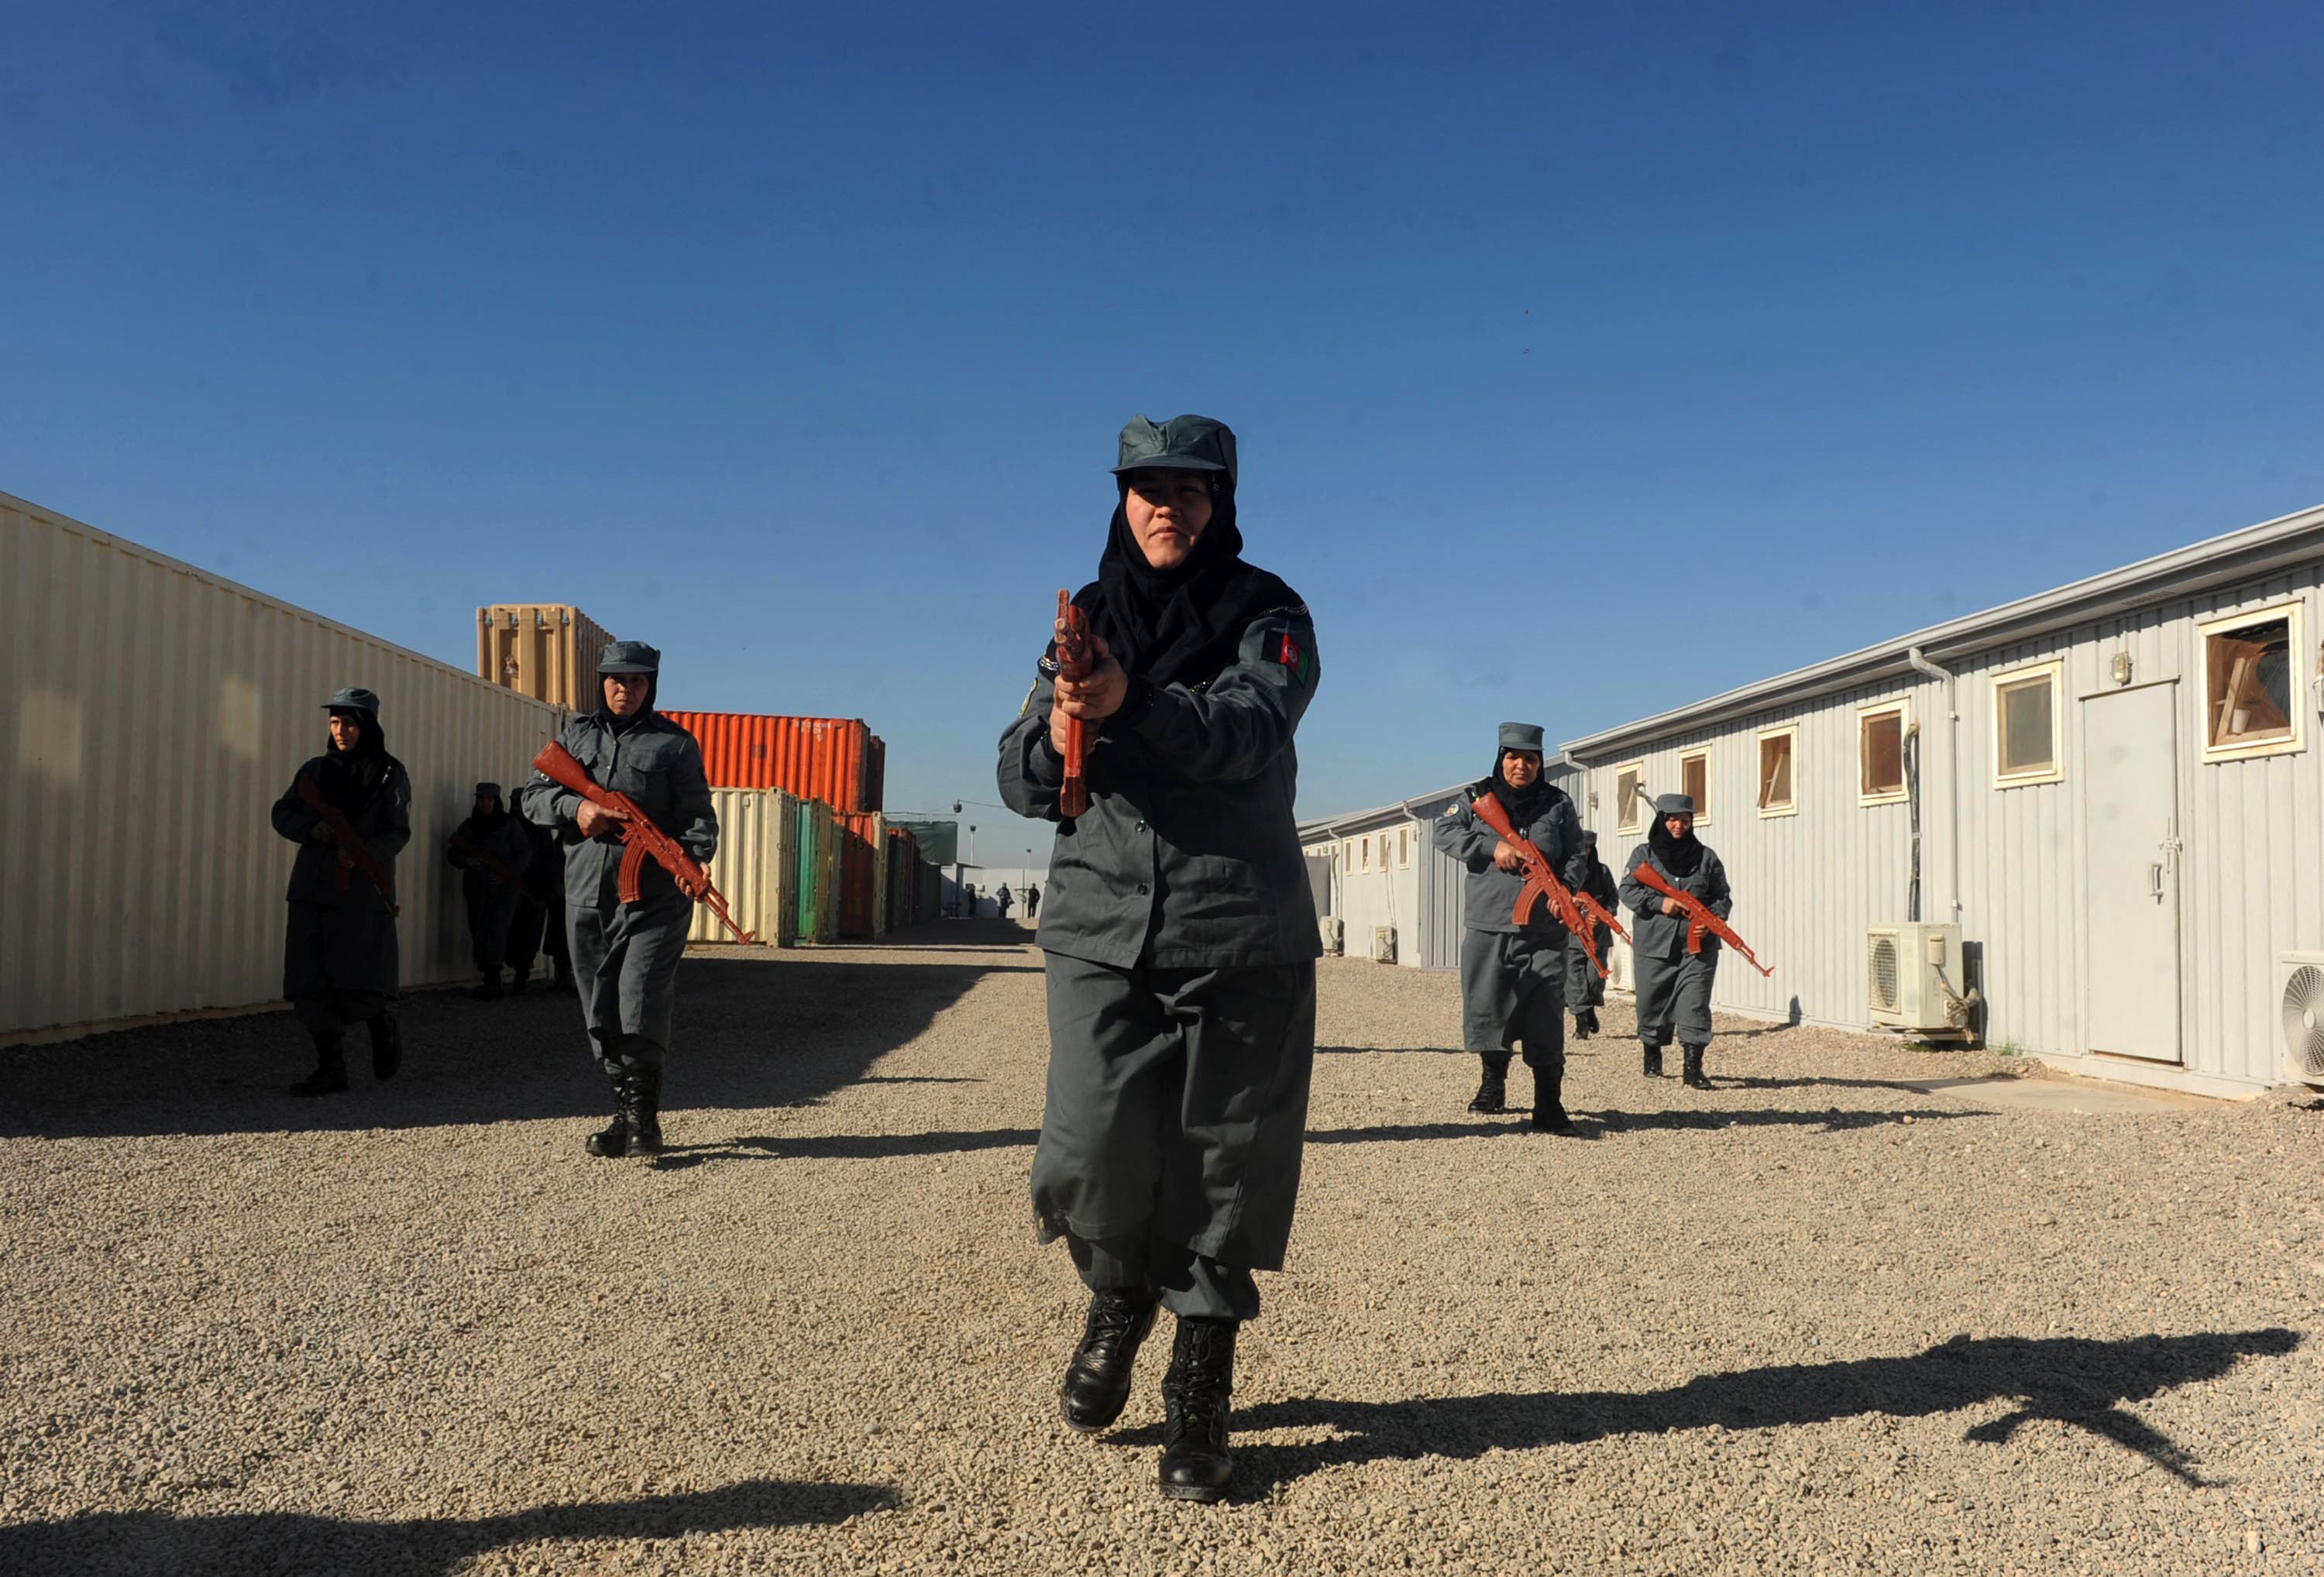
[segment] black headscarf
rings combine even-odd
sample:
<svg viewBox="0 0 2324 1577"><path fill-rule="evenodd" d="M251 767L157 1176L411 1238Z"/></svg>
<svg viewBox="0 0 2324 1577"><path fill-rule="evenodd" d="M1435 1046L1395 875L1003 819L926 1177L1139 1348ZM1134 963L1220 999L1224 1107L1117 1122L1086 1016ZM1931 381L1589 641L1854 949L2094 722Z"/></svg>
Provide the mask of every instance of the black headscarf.
<svg viewBox="0 0 2324 1577"><path fill-rule="evenodd" d="M1477 793L1490 792L1508 814L1513 824L1521 830L1548 810L1562 792L1548 781L1545 772L1522 790L1511 785L1503 774L1503 756L1508 752L1497 750L1491 772L1475 786Z"/></svg>
<svg viewBox="0 0 2324 1577"><path fill-rule="evenodd" d="M1284 581L1243 561L1232 487L1214 481L1213 515L1184 564L1167 571L1149 565L1127 521L1125 476L1096 580L1074 597L1126 674L1144 676L1154 686L1209 681L1235 662L1245 629L1268 612L1298 607L1303 600Z"/></svg>
<svg viewBox="0 0 2324 1577"><path fill-rule="evenodd" d="M360 724L361 733L353 751L342 751L334 741L327 747L319 774L319 786L327 802L350 816L367 806L385 783L391 763L376 714L355 708L332 708L333 715L349 716Z"/></svg>
<svg viewBox="0 0 2324 1577"><path fill-rule="evenodd" d="M484 832L495 832L509 820L511 814L506 799L501 796L492 796L493 810L483 813L472 813L470 819Z"/></svg>
<svg viewBox="0 0 2324 1577"><path fill-rule="evenodd" d="M1669 834L1665 816L1657 812L1648 830L1649 851L1671 876L1683 879L1693 876L1700 867L1704 850L1691 827L1683 838L1674 838Z"/></svg>

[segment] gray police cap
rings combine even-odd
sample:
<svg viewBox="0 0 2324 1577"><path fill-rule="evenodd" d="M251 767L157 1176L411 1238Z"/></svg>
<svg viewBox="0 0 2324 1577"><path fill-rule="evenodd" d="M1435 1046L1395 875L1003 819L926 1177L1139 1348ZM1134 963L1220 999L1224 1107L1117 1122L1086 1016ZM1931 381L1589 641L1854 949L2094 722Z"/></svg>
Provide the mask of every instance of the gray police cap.
<svg viewBox="0 0 2324 1577"><path fill-rule="evenodd" d="M1657 796L1654 805L1658 815L1665 816L1679 815L1694 816L1697 812L1694 799L1690 794L1672 793Z"/></svg>
<svg viewBox="0 0 2324 1577"><path fill-rule="evenodd" d="M619 641L608 643L603 648L597 667L599 675L618 674L658 673L661 661L661 654L658 650L642 641Z"/></svg>
<svg viewBox="0 0 2324 1577"><path fill-rule="evenodd" d="M492 782L478 782L475 788L475 795L479 798L489 797L497 800L503 798L502 787L498 784Z"/></svg>
<svg viewBox="0 0 2324 1577"><path fill-rule="evenodd" d="M1595 846L1599 841L1599 835L1596 831L1585 829L1582 835L1582 841L1585 846Z"/></svg>
<svg viewBox="0 0 2324 1577"><path fill-rule="evenodd" d="M1501 750L1528 752L1538 754L1544 752L1544 728L1540 725L1504 721L1499 727L1499 745Z"/></svg>
<svg viewBox="0 0 2324 1577"><path fill-rule="evenodd" d="M369 713L376 716L380 710L380 701L376 695L369 689L358 687L349 687L338 689L325 705L327 710L355 710Z"/></svg>
<svg viewBox="0 0 2324 1577"><path fill-rule="evenodd" d="M1123 428L1120 436L1116 475L1144 468L1176 469L1224 474L1228 487L1233 487L1237 478L1236 437L1229 427L1214 419L1190 414L1175 417L1157 426L1140 413Z"/></svg>

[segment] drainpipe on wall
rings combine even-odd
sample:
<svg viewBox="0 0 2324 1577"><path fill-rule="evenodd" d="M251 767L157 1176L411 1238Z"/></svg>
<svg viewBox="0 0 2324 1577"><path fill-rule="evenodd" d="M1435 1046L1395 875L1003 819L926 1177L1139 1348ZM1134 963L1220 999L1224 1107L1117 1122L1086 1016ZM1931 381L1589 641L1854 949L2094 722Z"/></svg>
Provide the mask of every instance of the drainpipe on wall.
<svg viewBox="0 0 2324 1577"><path fill-rule="evenodd" d="M1908 648L1906 655L1909 664L1922 675L1944 681L1949 725L1948 742L1949 858L1950 907L1957 925L1962 918L1960 844L1959 713L1956 675L1931 661L1918 646Z"/></svg>

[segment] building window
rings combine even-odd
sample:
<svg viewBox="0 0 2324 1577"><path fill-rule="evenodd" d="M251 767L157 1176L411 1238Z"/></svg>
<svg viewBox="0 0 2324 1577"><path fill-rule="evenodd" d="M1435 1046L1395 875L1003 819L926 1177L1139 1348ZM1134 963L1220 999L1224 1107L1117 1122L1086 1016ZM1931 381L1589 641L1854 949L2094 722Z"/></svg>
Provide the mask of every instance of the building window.
<svg viewBox="0 0 2324 1577"><path fill-rule="evenodd" d="M1643 826L1640 807L1644 776L1644 762L1635 762L1617 768L1616 788L1618 832L1624 834L1637 834Z"/></svg>
<svg viewBox="0 0 2324 1577"><path fill-rule="evenodd" d="M2204 760L2214 761L2293 752L2301 748L2303 682L2301 671L2302 605L2293 604L2210 622L2199 627L2204 648L2207 705Z"/></svg>
<svg viewBox="0 0 2324 1577"><path fill-rule="evenodd" d="M1359 840L1361 851L1361 870L1368 872L1371 868L1372 846L1369 836Z"/></svg>
<svg viewBox="0 0 2324 1577"><path fill-rule="evenodd" d="M2062 779L2061 712L2062 662L2053 662L1997 674L1993 680L1995 783L1997 788Z"/></svg>
<svg viewBox="0 0 2324 1577"><path fill-rule="evenodd" d="M1797 729L1794 726L1763 732L1758 735L1757 810L1762 817L1797 814L1794 783L1794 761Z"/></svg>
<svg viewBox="0 0 2324 1577"><path fill-rule="evenodd" d="M1351 841L1342 844L1343 869L1346 873L1353 873L1355 870L1356 848L1355 844Z"/></svg>
<svg viewBox="0 0 2324 1577"><path fill-rule="evenodd" d="M1681 791L1691 797L1696 807L1695 818L1698 824L1708 824L1711 818L1709 787L1710 748L1705 747L1699 750L1683 752L1679 757Z"/></svg>
<svg viewBox="0 0 2324 1577"><path fill-rule="evenodd" d="M1409 827L1399 828L1397 844L1398 849L1398 868L1408 868L1410 864L1410 857L1411 831Z"/></svg>
<svg viewBox="0 0 2324 1577"><path fill-rule="evenodd" d="M1859 805L1874 805L1905 800L1904 742L1910 724L1908 703L1894 701L1859 709Z"/></svg>

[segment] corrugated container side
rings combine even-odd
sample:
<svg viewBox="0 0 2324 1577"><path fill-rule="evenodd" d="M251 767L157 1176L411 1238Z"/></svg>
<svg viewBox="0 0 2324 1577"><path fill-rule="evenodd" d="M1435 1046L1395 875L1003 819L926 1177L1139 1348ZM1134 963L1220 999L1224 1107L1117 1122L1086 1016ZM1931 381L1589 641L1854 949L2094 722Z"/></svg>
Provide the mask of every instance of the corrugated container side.
<svg viewBox="0 0 2324 1577"><path fill-rule="evenodd" d="M0 823L17 835L0 841L0 1032L107 1023L150 1015L262 1005L279 1001L287 877L295 849L272 831L268 813L304 761L327 748L322 704L337 687L359 683L380 693L386 741L413 779L412 840L397 862L402 982L411 987L471 976L458 872L442 862L442 843L469 809L476 779L514 782L561 724L558 709L18 499L0 493L0 601L11 682L0 687Z"/></svg>
<svg viewBox="0 0 2324 1577"><path fill-rule="evenodd" d="M735 920L768 945L789 945L796 940L798 799L778 790L713 789L713 802L719 823L719 851L709 868L710 877L725 899ZM706 906L696 905L688 931L688 942L732 943L733 936Z"/></svg>
<svg viewBox="0 0 2324 1577"><path fill-rule="evenodd" d="M864 810L884 813L885 741L874 734L868 741Z"/></svg>
<svg viewBox="0 0 2324 1577"><path fill-rule="evenodd" d="M478 609L478 675L488 681L565 708L589 711L596 706L595 662L604 646L613 639L607 632L572 604L496 604Z"/></svg>
<svg viewBox="0 0 2324 1577"><path fill-rule="evenodd" d="M839 828L828 806L809 798L799 803L798 941L802 945L826 944L836 940L839 934Z"/></svg>
<svg viewBox="0 0 2324 1577"><path fill-rule="evenodd" d="M839 934L849 938L873 937L884 933L885 926L881 913L881 868L884 856L885 818L876 814L840 817Z"/></svg>
<svg viewBox="0 0 2324 1577"><path fill-rule="evenodd" d="M688 730L702 747L708 779L714 787L780 788L804 798L819 798L841 814L860 814L879 809L878 797L867 780L873 738L862 720L763 715L666 710L665 715Z"/></svg>

